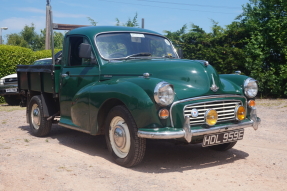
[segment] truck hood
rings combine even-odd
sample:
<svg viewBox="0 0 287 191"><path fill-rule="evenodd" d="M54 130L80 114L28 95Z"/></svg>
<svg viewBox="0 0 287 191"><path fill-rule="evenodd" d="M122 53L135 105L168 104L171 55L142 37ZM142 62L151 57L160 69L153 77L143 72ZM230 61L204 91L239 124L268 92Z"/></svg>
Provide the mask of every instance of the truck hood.
<svg viewBox="0 0 287 191"><path fill-rule="evenodd" d="M225 79L223 84L221 80L215 69L210 65L205 66L201 61L188 60L172 59L154 59L150 60L131 60L115 62L108 63L102 67L101 74L102 78L113 78L117 76L121 77L136 76L143 76L143 73L149 73L151 78L157 78L167 82L173 85L176 95L177 99L183 99L200 96L214 94L221 94L230 93L234 94L239 92L237 86L226 80ZM218 87L218 90L214 91L210 90L212 86Z"/></svg>
<svg viewBox="0 0 287 191"><path fill-rule="evenodd" d="M12 74L5 76L2 78L0 79L13 78L17 78L17 74L15 73L16 74Z"/></svg>

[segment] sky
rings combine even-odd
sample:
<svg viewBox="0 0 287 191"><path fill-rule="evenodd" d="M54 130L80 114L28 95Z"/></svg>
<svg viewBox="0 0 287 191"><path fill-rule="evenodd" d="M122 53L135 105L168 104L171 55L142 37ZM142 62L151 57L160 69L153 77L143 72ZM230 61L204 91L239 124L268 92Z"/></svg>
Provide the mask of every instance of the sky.
<svg viewBox="0 0 287 191"><path fill-rule="evenodd" d="M211 32L212 20L216 21L222 27L232 23L238 15L242 13L242 6L249 2L249 0L161 0L51 0L50 2L52 7L54 23L87 25L91 24L87 17L94 19L98 26L116 25L116 17L124 24L129 18L132 20L136 13L138 14L138 22L140 26L143 17L145 21L144 28L158 32L162 34L165 29L173 32L179 30L185 23L189 29L192 23L202 28L207 32ZM8 30L2 30L2 36L5 41L8 34L14 33L18 33L23 29L25 25L29 25L33 22L36 28L36 32L40 33L40 29L45 29L46 7L47 0L0 0L0 27L8 27Z"/></svg>

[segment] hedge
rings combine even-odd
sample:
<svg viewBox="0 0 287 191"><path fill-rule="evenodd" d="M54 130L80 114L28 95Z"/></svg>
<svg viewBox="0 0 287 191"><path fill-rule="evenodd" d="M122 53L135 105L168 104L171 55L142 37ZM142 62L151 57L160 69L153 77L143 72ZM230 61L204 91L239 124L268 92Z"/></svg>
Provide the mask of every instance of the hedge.
<svg viewBox="0 0 287 191"><path fill-rule="evenodd" d="M34 53L35 60L33 61L44 58L52 57L52 55L51 50L40 50L42 51L38 51L34 52ZM54 55L55 54L61 50L62 49L55 49L54 51Z"/></svg>
<svg viewBox="0 0 287 191"><path fill-rule="evenodd" d="M4 45L0 45L0 78L10 74L16 73L16 69L17 65L27 65L31 64L36 60L43 58L51 57L51 50L47 50L37 51L35 52L30 49L17 46ZM4 103L4 100L0 95L0 103ZM56 48L55 53L61 50L57 49Z"/></svg>

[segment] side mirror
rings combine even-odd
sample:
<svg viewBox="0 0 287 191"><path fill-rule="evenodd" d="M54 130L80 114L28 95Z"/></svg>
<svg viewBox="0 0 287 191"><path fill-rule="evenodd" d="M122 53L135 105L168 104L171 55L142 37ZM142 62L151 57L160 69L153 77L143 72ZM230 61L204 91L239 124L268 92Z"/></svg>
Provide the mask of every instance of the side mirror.
<svg viewBox="0 0 287 191"><path fill-rule="evenodd" d="M180 59L183 59L183 52L182 48L178 48L177 51L178 55Z"/></svg>
<svg viewBox="0 0 287 191"><path fill-rule="evenodd" d="M90 59L91 57L91 45L86 43L81 43L79 49L79 57L82 58Z"/></svg>

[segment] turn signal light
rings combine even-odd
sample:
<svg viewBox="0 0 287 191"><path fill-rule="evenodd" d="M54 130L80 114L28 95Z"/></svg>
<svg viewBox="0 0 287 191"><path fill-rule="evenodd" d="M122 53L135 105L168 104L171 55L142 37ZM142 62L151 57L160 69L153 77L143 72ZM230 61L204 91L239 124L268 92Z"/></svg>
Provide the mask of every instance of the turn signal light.
<svg viewBox="0 0 287 191"><path fill-rule="evenodd" d="M169 116L169 111L166 109L161 109L159 112L159 117L162 119L167 119Z"/></svg>
<svg viewBox="0 0 287 191"><path fill-rule="evenodd" d="M210 109L206 111L205 116L205 123L210 126L212 126L216 124L218 119L218 115L216 111L217 110L211 109Z"/></svg>
<svg viewBox="0 0 287 191"><path fill-rule="evenodd" d="M235 112L236 120L240 120L240 121L245 119L246 113L246 111L244 107L239 105L235 108Z"/></svg>
<svg viewBox="0 0 287 191"><path fill-rule="evenodd" d="M256 105L255 100L249 100L248 105L250 107L255 107Z"/></svg>

